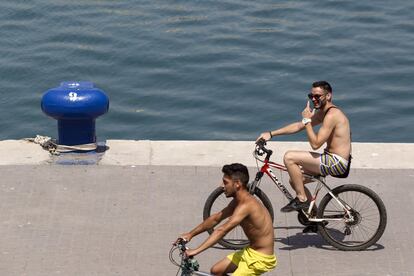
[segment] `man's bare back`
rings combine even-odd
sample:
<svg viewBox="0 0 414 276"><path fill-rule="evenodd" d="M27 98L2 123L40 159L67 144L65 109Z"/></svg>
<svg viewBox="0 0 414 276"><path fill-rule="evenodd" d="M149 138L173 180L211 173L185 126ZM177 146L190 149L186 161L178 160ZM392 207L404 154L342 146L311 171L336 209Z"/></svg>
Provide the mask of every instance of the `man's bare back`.
<svg viewBox="0 0 414 276"><path fill-rule="evenodd" d="M242 207L242 206L248 209L248 215L241 221L240 225L243 229L250 242L250 247L259 252L270 255L274 253L274 232L272 220L269 213L262 204L257 201L254 197L248 193L242 198L241 198L236 207L236 209Z"/></svg>

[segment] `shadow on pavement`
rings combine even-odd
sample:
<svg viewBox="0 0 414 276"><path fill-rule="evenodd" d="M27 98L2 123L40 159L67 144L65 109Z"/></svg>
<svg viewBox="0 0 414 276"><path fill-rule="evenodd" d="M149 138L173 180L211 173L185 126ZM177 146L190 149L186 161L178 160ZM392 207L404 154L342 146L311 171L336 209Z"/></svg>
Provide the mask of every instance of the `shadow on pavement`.
<svg viewBox="0 0 414 276"><path fill-rule="evenodd" d="M306 233L299 232L285 238L275 238L275 242L279 242L287 246L279 248L279 250L293 250L306 248L310 247L314 247L326 250L339 251L339 250L330 245L317 233ZM385 249L383 245L379 244L375 244L367 249L362 251L375 251ZM301 230L305 227L295 226L293 227L274 227L274 229L295 230Z"/></svg>

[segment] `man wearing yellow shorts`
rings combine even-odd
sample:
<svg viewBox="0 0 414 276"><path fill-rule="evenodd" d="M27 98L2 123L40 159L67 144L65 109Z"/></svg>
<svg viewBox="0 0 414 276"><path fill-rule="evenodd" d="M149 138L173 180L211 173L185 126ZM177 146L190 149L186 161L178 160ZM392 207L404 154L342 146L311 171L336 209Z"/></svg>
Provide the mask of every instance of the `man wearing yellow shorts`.
<svg viewBox="0 0 414 276"><path fill-rule="evenodd" d="M188 257L195 256L215 244L231 230L237 226L240 225L250 242L250 246L232 254L216 263L211 269L211 274L216 275L228 275L230 272L237 276L259 275L274 269L277 263L274 253L274 232L272 220L266 208L259 202L248 192L247 187L249 176L247 168L243 165L238 163L226 165L222 168L223 175L222 185L225 196L233 198L229 205L222 210L212 215L188 233L180 235L179 239L183 239L190 241L193 237L214 227L224 220L227 219L224 223L214 229L213 233L197 248L193 250L189 249L185 252Z"/></svg>

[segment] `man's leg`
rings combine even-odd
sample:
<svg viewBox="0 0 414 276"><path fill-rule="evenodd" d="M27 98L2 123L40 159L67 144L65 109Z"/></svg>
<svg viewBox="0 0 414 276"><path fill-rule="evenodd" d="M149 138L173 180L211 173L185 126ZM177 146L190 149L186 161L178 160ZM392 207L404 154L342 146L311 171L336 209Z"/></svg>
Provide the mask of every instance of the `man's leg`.
<svg viewBox="0 0 414 276"><path fill-rule="evenodd" d="M310 191L306 186L306 184L313 182L313 181L307 178L303 177L302 181L303 181L305 193L308 200L308 202L311 197L312 197L312 193ZM291 179L289 179L289 184L290 182L291 187L294 187L294 185Z"/></svg>
<svg viewBox="0 0 414 276"><path fill-rule="evenodd" d="M219 276L234 272L237 268L237 267L231 260L226 257L225 257L214 265L213 266L211 269L210 273L214 275L218 275Z"/></svg>
<svg viewBox="0 0 414 276"><path fill-rule="evenodd" d="M287 168L291 180L290 182L297 195L299 202L306 202L308 197L304 186L304 182L302 170L315 175L320 174L320 154L312 152L298 151L287 151L284 157L284 163ZM282 208L282 211L293 211L285 208Z"/></svg>

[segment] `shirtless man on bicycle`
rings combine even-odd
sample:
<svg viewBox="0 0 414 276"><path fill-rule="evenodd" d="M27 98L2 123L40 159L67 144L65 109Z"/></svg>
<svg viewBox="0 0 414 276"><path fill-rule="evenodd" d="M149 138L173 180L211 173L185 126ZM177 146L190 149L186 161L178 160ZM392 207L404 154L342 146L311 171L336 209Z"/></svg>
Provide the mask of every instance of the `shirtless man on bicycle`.
<svg viewBox="0 0 414 276"><path fill-rule="evenodd" d="M303 185L307 183L303 176L303 172L313 175L329 175L342 177L349 172L351 147L351 134L349 121L345 114L336 106L332 103L332 89L329 83L325 81L319 81L312 84L312 89L308 97L313 104L314 109L311 110L309 100L302 114L302 121L293 123L276 130L265 132L260 135L257 140L261 139L268 140L275 136L297 133L305 128L310 145L314 150L318 149L326 142L326 146L324 153L320 154L315 152L301 151L288 151L284 156L284 163L287 168L290 179L290 183L297 195L294 199L281 209L282 212L298 211L309 207L310 193ZM322 124L318 132L316 134L313 127Z"/></svg>
<svg viewBox="0 0 414 276"><path fill-rule="evenodd" d="M274 253L274 231L271 217L266 208L259 202L248 192L247 187L249 176L247 168L243 164L234 163L236 164L225 165L222 169L223 173L222 184L225 196L234 198L227 207L206 219L199 225L189 232L181 235L180 238L189 241L195 236L212 228L219 224L223 220L227 219L223 224L216 228L212 234L197 248L192 250L188 249L185 254L189 257L194 256L213 246L231 230L239 224L243 229L250 242L250 246L247 247L230 255L216 263L211 269L212 275L226 275L229 273L234 273L231 275L260 275L271 270L275 267L277 262Z"/></svg>

